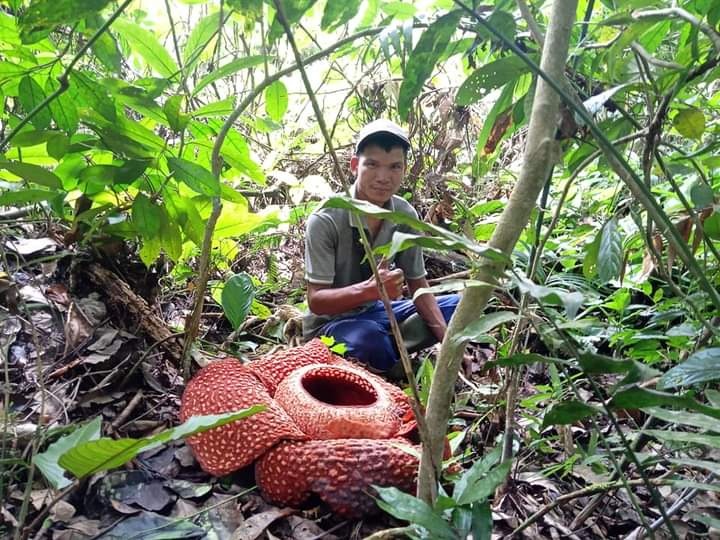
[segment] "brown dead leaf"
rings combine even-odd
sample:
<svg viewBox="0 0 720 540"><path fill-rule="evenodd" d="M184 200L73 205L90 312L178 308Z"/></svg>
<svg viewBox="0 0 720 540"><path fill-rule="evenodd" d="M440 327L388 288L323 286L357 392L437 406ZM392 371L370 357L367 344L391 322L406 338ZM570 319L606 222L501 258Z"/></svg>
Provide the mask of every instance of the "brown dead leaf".
<svg viewBox="0 0 720 540"><path fill-rule="evenodd" d="M75 349L92 335L93 331L93 326L83 312L73 301L68 310L68 314L64 330L65 334L65 348L64 355Z"/></svg>
<svg viewBox="0 0 720 540"><path fill-rule="evenodd" d="M512 117L512 111L509 109L499 115L496 119L483 150L483 153L487 155L492 154L510 125Z"/></svg>
<svg viewBox="0 0 720 540"><path fill-rule="evenodd" d="M71 504L65 501L61 500L54 505L50 511L50 517L56 522L60 522L67 523L74 517L76 512L76 508Z"/></svg>
<svg viewBox="0 0 720 540"><path fill-rule="evenodd" d="M64 284L60 283L55 283L48 286L45 291L45 294L47 298L56 304L60 306L66 307L70 304L71 300L67 288Z"/></svg>
<svg viewBox="0 0 720 540"><path fill-rule="evenodd" d="M295 510L288 508L272 508L272 509L256 514L244 521L232 534L231 540L257 540L273 522L280 518L293 514Z"/></svg>

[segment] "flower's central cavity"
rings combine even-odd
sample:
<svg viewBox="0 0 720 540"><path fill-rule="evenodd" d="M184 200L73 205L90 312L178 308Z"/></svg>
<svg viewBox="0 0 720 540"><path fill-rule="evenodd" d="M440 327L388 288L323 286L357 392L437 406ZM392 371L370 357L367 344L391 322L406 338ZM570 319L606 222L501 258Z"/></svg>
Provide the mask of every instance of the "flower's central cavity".
<svg viewBox="0 0 720 540"><path fill-rule="evenodd" d="M378 398L377 393L370 383L362 376L342 369L337 369L330 367L323 367L308 372L302 378L302 385L309 395L321 402L336 406L368 406L374 404Z"/></svg>

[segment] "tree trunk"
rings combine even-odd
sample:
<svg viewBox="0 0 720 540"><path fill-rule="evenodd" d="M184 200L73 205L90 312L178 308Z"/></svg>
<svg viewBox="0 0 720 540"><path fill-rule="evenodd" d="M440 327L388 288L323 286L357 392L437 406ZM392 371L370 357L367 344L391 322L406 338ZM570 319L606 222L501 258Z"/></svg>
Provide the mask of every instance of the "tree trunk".
<svg viewBox="0 0 720 540"><path fill-rule="evenodd" d="M501 215L489 245L510 256L518 239L529 220L533 208L551 169L559 154L559 146L555 138L560 100L559 95L542 79L538 77L521 172L508 204ZM433 463L442 464L445 434L454 396L454 386L465 346L452 341L454 335L480 316L492 292L491 287L472 287L466 290L451 321L442 345L430 391L426 415L429 431L431 435L429 443L424 446L420 464L418 496L432 504L433 480L440 471L433 471ZM577 0L555 0L550 17L542 55L541 69L554 79L559 81L563 80L572 26L575 19ZM479 266L475 278L483 282L494 282L500 277L504 269L504 265L484 260Z"/></svg>

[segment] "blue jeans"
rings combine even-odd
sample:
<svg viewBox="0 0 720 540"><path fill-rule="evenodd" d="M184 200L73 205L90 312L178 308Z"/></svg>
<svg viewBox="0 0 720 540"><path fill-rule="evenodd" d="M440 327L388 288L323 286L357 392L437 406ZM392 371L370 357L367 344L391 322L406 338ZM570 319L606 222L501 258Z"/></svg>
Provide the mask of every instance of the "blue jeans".
<svg viewBox="0 0 720 540"><path fill-rule="evenodd" d="M399 361L399 355L391 331L388 317L381 301L376 301L374 305L359 313L346 317L337 318L329 322L322 327L320 334L331 336L338 342L346 343L347 348L347 356L353 357L378 370L385 371L390 369ZM391 303L396 318L399 324L417 312L414 303L410 300L398 300ZM460 297L456 294L437 296L437 301L444 318L447 323L454 312Z"/></svg>

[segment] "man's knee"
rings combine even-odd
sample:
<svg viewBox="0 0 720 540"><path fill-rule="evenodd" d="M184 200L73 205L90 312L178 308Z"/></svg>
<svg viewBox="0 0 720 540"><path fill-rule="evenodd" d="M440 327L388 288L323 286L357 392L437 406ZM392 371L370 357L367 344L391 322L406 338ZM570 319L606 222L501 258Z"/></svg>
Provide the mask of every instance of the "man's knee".
<svg viewBox="0 0 720 540"><path fill-rule="evenodd" d="M355 358L379 370L386 370L391 368L397 360L391 343L385 330L379 325L372 321L352 319L328 325L323 330L323 334L331 336L338 342L344 343L347 348L346 356Z"/></svg>

